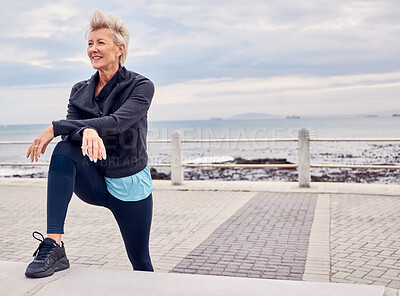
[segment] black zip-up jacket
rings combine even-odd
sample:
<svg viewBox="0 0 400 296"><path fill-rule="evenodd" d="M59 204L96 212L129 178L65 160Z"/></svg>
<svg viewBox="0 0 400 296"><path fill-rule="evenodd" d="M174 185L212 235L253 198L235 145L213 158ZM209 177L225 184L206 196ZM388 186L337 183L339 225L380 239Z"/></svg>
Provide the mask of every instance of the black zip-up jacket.
<svg viewBox="0 0 400 296"><path fill-rule="evenodd" d="M148 78L128 70L124 67L120 67L115 76L109 81L96 98L94 96L95 89L99 76L98 71L88 80L82 81L74 85L71 92L66 119L52 122L54 129L54 136L61 136L73 141L82 141L82 131L86 128L92 128L96 130L103 141L107 152L107 160L97 161L96 167L103 176L113 178L120 178L135 174L146 167L148 160L146 145L147 133L147 115L154 93L154 85ZM103 109L101 111L96 101L103 93L102 103ZM107 86L109 91L102 92ZM113 87L110 89L110 81Z"/></svg>

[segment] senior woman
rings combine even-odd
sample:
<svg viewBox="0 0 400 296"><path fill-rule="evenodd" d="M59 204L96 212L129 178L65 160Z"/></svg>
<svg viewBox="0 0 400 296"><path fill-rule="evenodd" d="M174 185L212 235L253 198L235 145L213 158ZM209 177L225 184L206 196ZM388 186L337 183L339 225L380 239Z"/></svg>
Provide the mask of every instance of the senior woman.
<svg viewBox="0 0 400 296"><path fill-rule="evenodd" d="M147 125L147 114L154 92L153 83L145 77L126 69L123 65L126 59L129 36L126 26L119 17L96 10L91 17L87 37L88 42L87 53L93 67L97 71L90 79L79 82L72 87L66 119L55 121L34 140L27 152L27 157L36 162L54 137L61 135L63 139L56 146L52 154L48 175L47 198L47 237L36 231L32 235L41 242L34 254L34 259L27 267L25 276L36 278L50 276L55 272L69 268L69 263L61 237L64 232L64 226L68 205L73 193L85 202L93 205L106 207L111 211L119 226L130 262L135 270L153 271L149 250L149 239L152 216L152 192L154 188L151 178L146 149Z"/></svg>

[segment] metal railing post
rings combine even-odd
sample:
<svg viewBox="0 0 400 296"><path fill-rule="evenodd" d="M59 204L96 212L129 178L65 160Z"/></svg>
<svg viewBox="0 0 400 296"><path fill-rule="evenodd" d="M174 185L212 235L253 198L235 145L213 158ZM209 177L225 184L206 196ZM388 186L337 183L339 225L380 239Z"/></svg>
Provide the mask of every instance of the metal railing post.
<svg viewBox="0 0 400 296"><path fill-rule="evenodd" d="M178 130L176 130L172 132L171 143L171 177L172 185L182 185L183 183L183 175L184 177L182 162L183 158L182 145L182 133Z"/></svg>
<svg viewBox="0 0 400 296"><path fill-rule="evenodd" d="M311 178L310 171L310 140L309 131L304 128L299 131L298 138L298 177L299 187L310 187Z"/></svg>

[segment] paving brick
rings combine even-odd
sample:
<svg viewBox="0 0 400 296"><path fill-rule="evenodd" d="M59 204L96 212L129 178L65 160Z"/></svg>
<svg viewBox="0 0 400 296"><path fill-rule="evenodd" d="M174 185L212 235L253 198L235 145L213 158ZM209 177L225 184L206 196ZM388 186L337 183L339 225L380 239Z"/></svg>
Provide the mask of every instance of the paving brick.
<svg viewBox="0 0 400 296"><path fill-rule="evenodd" d="M373 270L369 272L367 276L369 278L380 278L385 272L386 271L377 270Z"/></svg>
<svg viewBox="0 0 400 296"><path fill-rule="evenodd" d="M369 273L366 271L357 270L355 271L351 274L351 276L357 278L355 279L359 279L364 277Z"/></svg>
<svg viewBox="0 0 400 296"><path fill-rule="evenodd" d="M384 260L379 264L380 266L389 267L389 268L393 266L397 263L398 263L398 260L392 259L386 259Z"/></svg>

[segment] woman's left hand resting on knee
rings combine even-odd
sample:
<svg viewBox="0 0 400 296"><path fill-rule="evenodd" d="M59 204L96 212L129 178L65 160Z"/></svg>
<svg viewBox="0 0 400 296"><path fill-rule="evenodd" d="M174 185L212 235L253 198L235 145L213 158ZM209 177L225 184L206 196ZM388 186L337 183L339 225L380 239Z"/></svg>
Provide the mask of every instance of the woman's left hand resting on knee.
<svg viewBox="0 0 400 296"><path fill-rule="evenodd" d="M87 153L90 160L96 162L98 161L96 160L106 159L106 149L104 145L103 141L98 134L96 130L89 128L87 128L83 130L82 136L82 153L85 157L86 153Z"/></svg>
<svg viewBox="0 0 400 296"><path fill-rule="evenodd" d="M38 161L40 154L44 154L46 149L48 145L54 137L54 132L53 125L51 125L43 131L33 142L28 149L26 157L27 159L30 155L31 161L32 162L34 161L32 160Z"/></svg>

